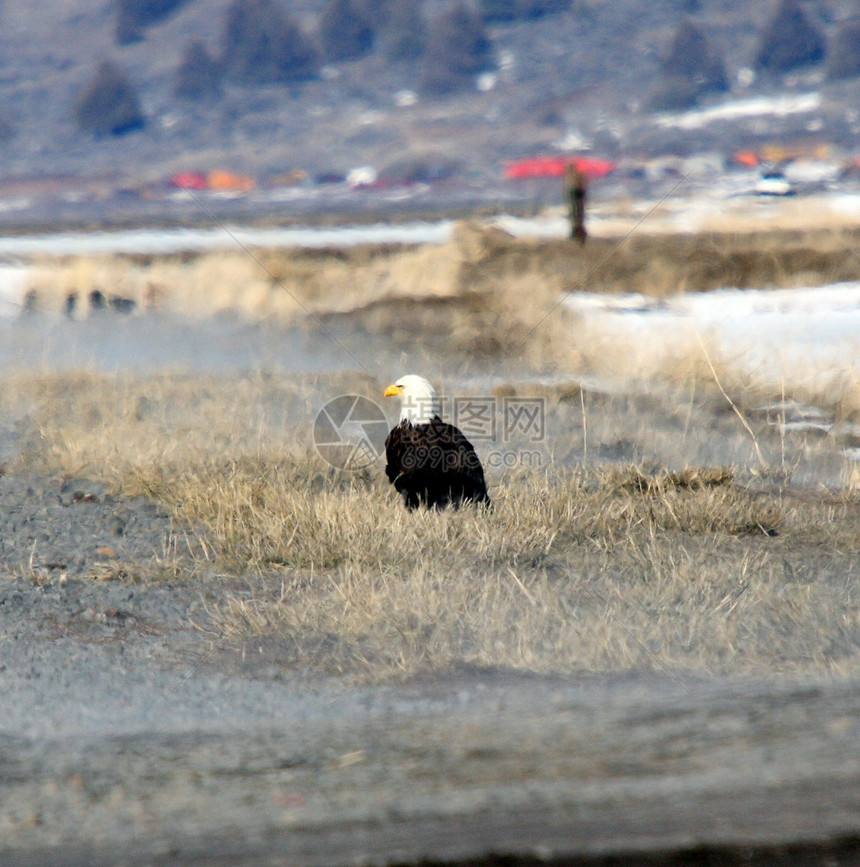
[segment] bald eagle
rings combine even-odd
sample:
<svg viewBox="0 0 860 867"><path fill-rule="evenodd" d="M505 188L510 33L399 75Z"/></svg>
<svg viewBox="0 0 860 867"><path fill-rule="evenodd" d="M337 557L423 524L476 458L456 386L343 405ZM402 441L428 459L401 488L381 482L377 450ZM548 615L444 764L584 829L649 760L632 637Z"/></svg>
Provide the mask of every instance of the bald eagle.
<svg viewBox="0 0 860 867"><path fill-rule="evenodd" d="M428 508L439 509L449 505L457 508L466 500L490 507L482 465L473 446L458 428L443 421L439 414L439 403L432 385L421 376L407 375L385 389L384 395L401 397L401 415L399 424L390 431L385 443L388 479L402 495L408 509L413 510L422 505Z"/></svg>

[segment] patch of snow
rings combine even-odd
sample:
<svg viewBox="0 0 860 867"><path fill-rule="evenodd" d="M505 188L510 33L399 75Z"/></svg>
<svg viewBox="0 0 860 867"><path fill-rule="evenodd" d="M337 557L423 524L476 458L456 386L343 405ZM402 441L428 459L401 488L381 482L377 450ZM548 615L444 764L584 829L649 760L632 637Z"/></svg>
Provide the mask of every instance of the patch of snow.
<svg viewBox="0 0 860 867"><path fill-rule="evenodd" d="M316 227L261 227L230 225L208 228L185 228L181 229L147 228L108 232L68 232L42 235L0 236L0 257L63 256L93 256L109 254L167 254L180 252L262 247L350 247L355 245L384 243L441 244L451 240L454 223L451 219L434 222L417 221L409 223ZM3 279L3 269L10 266L0 266L0 283Z"/></svg>
<svg viewBox="0 0 860 867"><path fill-rule="evenodd" d="M0 316L6 317L20 314L23 306L24 296L28 288L29 268L23 265L0 265Z"/></svg>
<svg viewBox="0 0 860 867"><path fill-rule="evenodd" d="M582 151L591 149L591 142L579 132L570 128L562 138L552 143L553 147L562 151Z"/></svg>
<svg viewBox="0 0 860 867"><path fill-rule="evenodd" d="M399 107L409 107L414 105L419 101L415 91L404 89L396 92L394 96L394 102Z"/></svg>
<svg viewBox="0 0 860 867"><path fill-rule="evenodd" d="M756 75L753 69L748 67L743 67L738 70L736 78L738 85L743 88L749 87L755 80Z"/></svg>
<svg viewBox="0 0 860 867"><path fill-rule="evenodd" d="M494 89L497 83L497 74L490 72L486 72L479 75L476 81L476 87L479 91L486 92Z"/></svg>
<svg viewBox="0 0 860 867"><path fill-rule="evenodd" d="M780 429L786 432L806 432L829 433L835 425L831 422L818 422L809 420L799 419L798 420L788 421L783 424L776 424Z"/></svg>
<svg viewBox="0 0 860 867"><path fill-rule="evenodd" d="M7 212L21 210L31 207L32 199L28 197L18 197L10 199L0 200L0 212Z"/></svg>
<svg viewBox="0 0 860 867"><path fill-rule="evenodd" d="M371 166L360 166L352 169L347 173L346 181L349 187L353 188L366 187L375 184L378 179L378 172Z"/></svg>
<svg viewBox="0 0 860 867"><path fill-rule="evenodd" d="M788 163L783 170L784 178L793 183L823 183L836 180L842 170L841 166L834 162L811 160L797 160Z"/></svg>
<svg viewBox="0 0 860 867"><path fill-rule="evenodd" d="M717 106L680 113L666 115L656 118L655 122L660 128L698 129L716 121L729 121L766 115L783 116L793 114L811 112L819 109L821 105L821 95L817 92L797 95L786 95L774 97L761 97L729 102Z"/></svg>
<svg viewBox="0 0 860 867"><path fill-rule="evenodd" d="M860 194L843 193L828 200L832 209L839 215L852 217L860 219Z"/></svg>
<svg viewBox="0 0 860 867"><path fill-rule="evenodd" d="M730 288L700 293L687 293L661 299L635 294L611 297L583 292L568 293L560 300L564 309L576 315L571 327L584 334L593 334L614 345L639 345L653 359L676 357L677 353L702 353L719 360L720 368L745 381L768 387L810 390L830 394L845 378L854 381L860 376L860 281L826 286L778 290L743 290Z"/></svg>

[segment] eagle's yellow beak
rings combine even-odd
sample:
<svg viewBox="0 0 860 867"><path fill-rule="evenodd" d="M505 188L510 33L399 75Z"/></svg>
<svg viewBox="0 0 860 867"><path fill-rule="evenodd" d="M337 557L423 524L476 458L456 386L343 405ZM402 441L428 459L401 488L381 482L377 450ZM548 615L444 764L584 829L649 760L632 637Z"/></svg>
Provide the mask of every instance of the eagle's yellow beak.
<svg viewBox="0 0 860 867"><path fill-rule="evenodd" d="M391 384L385 389L384 394L385 397L401 395L403 388L395 384Z"/></svg>

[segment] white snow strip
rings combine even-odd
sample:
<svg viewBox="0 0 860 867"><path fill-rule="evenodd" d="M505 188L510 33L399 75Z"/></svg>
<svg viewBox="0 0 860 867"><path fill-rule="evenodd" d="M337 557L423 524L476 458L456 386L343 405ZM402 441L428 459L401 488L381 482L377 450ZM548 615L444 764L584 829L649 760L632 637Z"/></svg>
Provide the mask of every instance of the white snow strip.
<svg viewBox="0 0 860 867"><path fill-rule="evenodd" d="M21 312L25 293L28 287L29 267L20 265L0 265L0 317L15 316Z"/></svg>
<svg viewBox="0 0 860 867"><path fill-rule="evenodd" d="M453 221L323 227L283 227L261 228L231 225L197 229L140 229L108 232L62 233L41 235L0 237L0 256L62 255L83 256L123 253L132 254L168 254L176 252L250 248L271 246L312 248L343 247L379 243L444 243L452 237Z"/></svg>
<svg viewBox="0 0 860 867"><path fill-rule="evenodd" d="M826 383L847 377L854 380L860 376L860 282L816 287L779 290L751 290L725 289L656 299L637 294L609 296L575 292L563 297L563 308L577 316L570 324L581 340L593 337L615 346L636 346L644 365L659 359L672 359L684 352L684 346L707 348L707 352L719 358L721 365L737 375L765 385L800 386L827 390Z"/></svg>
<svg viewBox="0 0 860 867"><path fill-rule="evenodd" d="M818 92L799 95L790 95L775 97L762 97L730 102L707 108L676 114L663 115L655 120L656 125L662 128L697 129L715 121L727 121L750 117L756 117L764 115L785 116L791 114L810 112L818 110L821 104L821 97Z"/></svg>

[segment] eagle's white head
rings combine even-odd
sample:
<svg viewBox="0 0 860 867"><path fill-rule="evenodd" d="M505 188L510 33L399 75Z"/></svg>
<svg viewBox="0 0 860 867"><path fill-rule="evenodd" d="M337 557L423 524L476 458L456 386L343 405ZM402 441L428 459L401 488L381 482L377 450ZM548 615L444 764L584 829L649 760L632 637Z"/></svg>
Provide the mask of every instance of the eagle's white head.
<svg viewBox="0 0 860 867"><path fill-rule="evenodd" d="M419 375L405 375L386 388L384 393L385 397L394 396L401 396L401 421L407 421L412 425L429 423L435 416L441 415L440 402L433 387L429 381Z"/></svg>

